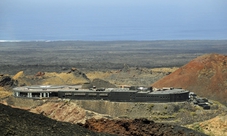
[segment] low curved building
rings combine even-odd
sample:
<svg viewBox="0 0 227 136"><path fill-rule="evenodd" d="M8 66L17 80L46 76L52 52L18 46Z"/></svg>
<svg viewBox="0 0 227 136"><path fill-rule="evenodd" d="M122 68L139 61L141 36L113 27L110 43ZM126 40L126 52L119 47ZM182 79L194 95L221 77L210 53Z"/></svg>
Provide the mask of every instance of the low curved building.
<svg viewBox="0 0 227 136"><path fill-rule="evenodd" d="M16 97L29 98L37 99L54 97L63 98L73 99L84 100L105 100L121 102L176 102L187 101L189 98L189 91L182 89L177 89L171 88L167 90L159 91L144 90L142 91L138 89L132 90L128 88L117 88L95 89L81 89L81 86L56 86L48 85L46 86L31 86L17 87L13 89L15 98Z"/></svg>
<svg viewBox="0 0 227 136"><path fill-rule="evenodd" d="M58 92L63 89L76 90L74 89L82 86L61 86L45 85L38 85L36 86L26 86L13 88L14 95L15 97L30 98L36 99L45 98L54 97L58 97Z"/></svg>

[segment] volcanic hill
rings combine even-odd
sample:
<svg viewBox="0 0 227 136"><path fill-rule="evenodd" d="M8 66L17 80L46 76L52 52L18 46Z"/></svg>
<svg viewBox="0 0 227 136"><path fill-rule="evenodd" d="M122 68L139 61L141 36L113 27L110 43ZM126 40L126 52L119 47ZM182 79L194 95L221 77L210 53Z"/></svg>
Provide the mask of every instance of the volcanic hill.
<svg viewBox="0 0 227 136"><path fill-rule="evenodd" d="M205 54L207 55L200 56L196 58L169 75L154 83L152 86L157 88L168 87L172 87L188 89L190 91L194 92L200 96L209 98L215 100L217 100L222 103L226 105L227 105L227 56L219 54Z"/></svg>
<svg viewBox="0 0 227 136"><path fill-rule="evenodd" d="M20 136L60 136L64 135L69 136L69 135L78 136L106 136L110 134L105 134L97 133L90 131L78 125L65 122L60 122L56 121L44 116L45 115L31 113L25 110L23 110L15 108L11 108L10 106L6 106L2 104L0 104L0 130L1 134L0 135L7 136L15 135Z"/></svg>

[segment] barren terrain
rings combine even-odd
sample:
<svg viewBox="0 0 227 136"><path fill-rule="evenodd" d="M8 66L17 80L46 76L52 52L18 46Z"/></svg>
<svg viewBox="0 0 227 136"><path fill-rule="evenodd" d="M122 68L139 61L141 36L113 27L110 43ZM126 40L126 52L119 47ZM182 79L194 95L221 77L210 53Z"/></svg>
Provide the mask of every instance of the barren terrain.
<svg viewBox="0 0 227 136"><path fill-rule="evenodd" d="M206 54L194 59L187 64L177 70L169 75L165 77L153 84L151 84L155 87L170 86L175 87L179 87L187 89L194 92L199 95L205 97L216 100L223 103L223 104L227 105L227 100L226 102L227 94L227 81L226 83L227 77L227 56L219 54Z"/></svg>
<svg viewBox="0 0 227 136"><path fill-rule="evenodd" d="M27 74L35 74L40 71L51 72L60 72L74 67L91 71L117 69L122 69L125 63L131 67L144 67L148 68L167 67L178 67L183 65L198 56L208 53L216 53L227 54L227 41L116 41L100 42L96 41L92 42L78 41L60 41L58 42L0 42L0 74L11 74L13 75L20 71L24 71Z"/></svg>
<svg viewBox="0 0 227 136"><path fill-rule="evenodd" d="M224 57L211 56L200 59L195 67L190 66L188 71L188 66L182 66L199 56L208 53L220 53L223 55L227 55L227 41L140 41L96 42L73 41L63 42L0 42L0 79L0 93L1 103L27 110L31 112L41 114L53 119L73 123L84 123L88 120L87 124L81 125L94 131L98 131L102 129L107 129L105 123L110 123L118 129L123 131L114 130L107 132L122 135L128 135L132 134L139 135L143 134L137 128L144 127L150 129L147 125L152 124L152 121L134 120L134 119L143 117L147 119L162 123L184 125L195 130L208 134L223 135L226 130L221 126L226 124L226 107L218 102L214 101L211 110L205 110L188 102L182 103L157 104L147 103L119 103L99 101L75 101L54 99L50 101L44 100L21 99L10 96L12 87L17 86L44 84L62 85L63 84L73 85L78 84L86 84L82 87L88 87L94 85L98 87L111 87L121 85L135 85L148 86L159 80L161 81L178 72L183 69L180 73L183 77L186 72L185 78L172 84L163 84L162 87L167 85L171 86L182 83L192 83L186 87L181 84L174 87L182 87L194 91L193 89L200 87L196 93L202 96L211 96L212 92L209 88L223 88L225 77L226 69ZM156 135L167 135L174 134L184 135L188 132L185 129L174 132L176 127L168 126L163 133L159 132L160 126L166 126L163 124L154 124L157 131ZM11 128L11 126L6 126L10 128L5 133L21 134L26 132L19 131L18 133ZM202 83L191 84L195 81L196 77L199 77ZM209 124L209 119L217 121L217 124ZM143 135L151 135L150 131L144 130ZM6 115L9 121L15 115ZM100 127L95 129L93 125L98 123ZM204 89L209 91L209 93L199 92ZM196 67L204 68L201 73ZM191 123L200 121L199 126ZM212 95L212 99L218 98L218 95ZM211 128L215 125L219 126L214 130ZM18 129L18 122L13 122ZM205 83L214 83L209 86ZM12 110L5 107L2 109ZM121 120L114 121L116 118ZM212 58L210 61L206 58ZM128 119L128 121L122 120L123 119ZM219 58L216 62L215 58ZM226 95L222 95L224 99ZM2 120L4 124L6 120ZM35 126L37 130L39 126ZM92 132L84 132L89 134ZM206 87L202 86L204 83ZM221 132L217 133L219 129ZM170 80L171 82L175 77ZM221 93L225 94L226 91Z"/></svg>
<svg viewBox="0 0 227 136"><path fill-rule="evenodd" d="M71 124L66 122L60 122L49 118L39 114L30 113L27 111L19 109L11 108L11 107L0 104L0 117L1 115L0 122L0 131L2 136L10 136L14 135L21 136L60 136L64 135L69 136L69 135L78 136L107 136L110 134L105 134L95 133L86 129L75 124Z"/></svg>

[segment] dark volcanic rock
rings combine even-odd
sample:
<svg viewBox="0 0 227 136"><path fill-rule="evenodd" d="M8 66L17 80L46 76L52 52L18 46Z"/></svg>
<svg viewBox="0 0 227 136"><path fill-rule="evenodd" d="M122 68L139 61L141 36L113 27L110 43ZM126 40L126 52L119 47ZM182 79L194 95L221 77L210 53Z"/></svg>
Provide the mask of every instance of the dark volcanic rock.
<svg viewBox="0 0 227 136"><path fill-rule="evenodd" d="M185 128L182 127L165 124L159 123L155 123L146 119L125 120L118 120L100 119L98 120L94 119L90 119L86 121L86 122L83 126L93 131L99 132L103 132L112 134L116 134L122 136L205 136L205 134L199 133L195 131Z"/></svg>
<svg viewBox="0 0 227 136"><path fill-rule="evenodd" d="M110 82L100 79L97 78L95 79L90 83L81 85L83 86L81 87L84 89L88 89L93 87L94 86L97 88L116 88L116 86L115 85L110 83Z"/></svg>
<svg viewBox="0 0 227 136"><path fill-rule="evenodd" d="M86 75L86 74L78 70L79 69L72 68L70 74L71 72L77 77L82 77L88 81L90 81L90 80Z"/></svg>
<svg viewBox="0 0 227 136"><path fill-rule="evenodd" d="M0 76L0 86L3 87L11 87L16 86L17 83L15 83L17 82L10 77L8 76Z"/></svg>
<svg viewBox="0 0 227 136"><path fill-rule="evenodd" d="M116 86L107 81L100 79L96 78L98 79L95 79L91 82L93 86L96 86L98 88L116 88Z"/></svg>
<svg viewBox="0 0 227 136"><path fill-rule="evenodd" d="M0 104L0 129L1 135L5 136L6 135L30 136L36 135L37 136L89 136L94 136L109 135L107 134L100 134L92 132L82 127L77 125L64 122L59 122L46 117L42 115L31 113L27 111L19 109L13 108Z"/></svg>
<svg viewBox="0 0 227 136"><path fill-rule="evenodd" d="M93 85L90 83L86 83L82 85L82 89L88 89L93 88Z"/></svg>

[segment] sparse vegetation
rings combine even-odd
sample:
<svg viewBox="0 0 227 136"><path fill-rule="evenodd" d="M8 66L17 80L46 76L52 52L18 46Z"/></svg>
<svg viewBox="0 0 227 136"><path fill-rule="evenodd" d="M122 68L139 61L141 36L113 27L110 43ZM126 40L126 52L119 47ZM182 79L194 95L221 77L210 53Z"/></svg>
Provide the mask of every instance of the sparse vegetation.
<svg viewBox="0 0 227 136"><path fill-rule="evenodd" d="M196 116L196 113L194 112L189 113L192 115L190 116Z"/></svg>
<svg viewBox="0 0 227 136"><path fill-rule="evenodd" d="M128 115L122 115L117 118L128 119L129 119Z"/></svg>
<svg viewBox="0 0 227 136"><path fill-rule="evenodd" d="M149 104L148 107L148 111L152 111L152 109L154 106L154 104Z"/></svg>
<svg viewBox="0 0 227 136"><path fill-rule="evenodd" d="M203 128L199 125L201 124L194 124L196 125L192 126L193 130L195 130L199 132L204 133Z"/></svg>
<svg viewBox="0 0 227 136"><path fill-rule="evenodd" d="M176 116L174 115L168 115L162 114L164 115L153 115L152 118L157 121L163 121L171 119L171 120L175 120L176 118Z"/></svg>
<svg viewBox="0 0 227 136"><path fill-rule="evenodd" d="M12 92L6 90L5 88L1 87L0 88L0 99L2 99L12 95Z"/></svg>

